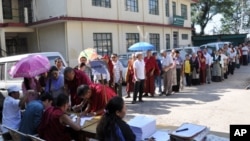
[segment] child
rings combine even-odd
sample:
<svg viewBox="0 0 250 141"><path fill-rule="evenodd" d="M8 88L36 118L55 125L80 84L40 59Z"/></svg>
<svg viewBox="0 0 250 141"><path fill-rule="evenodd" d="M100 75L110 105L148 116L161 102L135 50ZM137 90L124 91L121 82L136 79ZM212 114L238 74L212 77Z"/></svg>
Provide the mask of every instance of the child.
<svg viewBox="0 0 250 141"><path fill-rule="evenodd" d="M185 60L183 66L184 72L186 79L186 86L191 86L191 71L192 73L191 68L190 57L188 53L185 57Z"/></svg>

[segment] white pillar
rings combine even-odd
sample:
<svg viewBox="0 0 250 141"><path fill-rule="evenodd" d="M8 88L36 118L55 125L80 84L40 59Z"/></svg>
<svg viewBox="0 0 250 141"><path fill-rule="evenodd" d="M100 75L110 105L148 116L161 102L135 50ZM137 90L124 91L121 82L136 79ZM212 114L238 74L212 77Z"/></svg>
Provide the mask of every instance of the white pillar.
<svg viewBox="0 0 250 141"><path fill-rule="evenodd" d="M3 8L2 4L2 0L0 0L0 23L3 23L3 9L2 6Z"/></svg>
<svg viewBox="0 0 250 141"><path fill-rule="evenodd" d="M4 51L8 51L6 49L6 44L5 33L4 29L0 29L0 37L1 47L2 51L1 49L2 53L2 55L5 56L7 56L7 53Z"/></svg>

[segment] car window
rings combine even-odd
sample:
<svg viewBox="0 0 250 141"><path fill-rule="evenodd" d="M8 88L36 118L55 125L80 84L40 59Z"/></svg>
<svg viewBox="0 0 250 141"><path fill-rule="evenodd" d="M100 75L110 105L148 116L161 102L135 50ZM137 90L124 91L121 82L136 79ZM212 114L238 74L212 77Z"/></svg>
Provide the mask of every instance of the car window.
<svg viewBox="0 0 250 141"><path fill-rule="evenodd" d="M0 65L0 80L5 80L5 65L6 64L2 63Z"/></svg>
<svg viewBox="0 0 250 141"><path fill-rule="evenodd" d="M120 59L119 61L121 62L124 68L126 68L128 65L128 59Z"/></svg>
<svg viewBox="0 0 250 141"><path fill-rule="evenodd" d="M225 45L223 44L218 44L219 49L223 47Z"/></svg>
<svg viewBox="0 0 250 141"><path fill-rule="evenodd" d="M57 56L47 56L48 59L52 67L53 66L55 65L55 59L59 58L62 59L61 57ZM65 66L64 62L63 61L63 66Z"/></svg>
<svg viewBox="0 0 250 141"><path fill-rule="evenodd" d="M7 62L7 70L8 72L11 68L13 66L17 63L15 62ZM8 73L7 75L7 80L21 80L23 78L12 78Z"/></svg>

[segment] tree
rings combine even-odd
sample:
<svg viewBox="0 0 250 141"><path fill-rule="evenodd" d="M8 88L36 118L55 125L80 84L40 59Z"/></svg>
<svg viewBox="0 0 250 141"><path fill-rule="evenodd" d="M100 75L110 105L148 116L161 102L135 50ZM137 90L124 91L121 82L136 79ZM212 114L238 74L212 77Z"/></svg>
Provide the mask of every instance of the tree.
<svg viewBox="0 0 250 141"><path fill-rule="evenodd" d="M245 30L247 28L249 28L250 22L250 17L249 19L250 13L250 2L249 4L248 0L239 0L234 2L234 6L230 8L229 8L227 13L223 13L223 18L221 19L222 25L220 32L220 33L227 34L238 34Z"/></svg>
<svg viewBox="0 0 250 141"><path fill-rule="evenodd" d="M199 25L201 29L200 33L198 34L203 35L204 35L204 31L206 26L207 26L208 22L211 21L214 16L219 13L224 13L228 12L228 7L230 7L233 5L233 1L235 0L199 0L199 2L192 4L192 8L191 12L192 18L192 25L190 26L194 27L194 25ZM194 35L194 32L193 33Z"/></svg>

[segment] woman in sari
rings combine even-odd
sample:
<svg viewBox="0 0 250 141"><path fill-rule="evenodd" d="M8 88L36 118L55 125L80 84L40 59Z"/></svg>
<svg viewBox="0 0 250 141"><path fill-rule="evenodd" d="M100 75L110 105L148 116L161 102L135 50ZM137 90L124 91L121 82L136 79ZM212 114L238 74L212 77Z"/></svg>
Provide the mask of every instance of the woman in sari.
<svg viewBox="0 0 250 141"><path fill-rule="evenodd" d="M133 53L131 57L128 61L128 65L126 73L126 81L125 79L126 83L126 90L127 94L126 98L130 98L130 93L134 91L134 73L133 64L135 60L136 59L134 54Z"/></svg>

